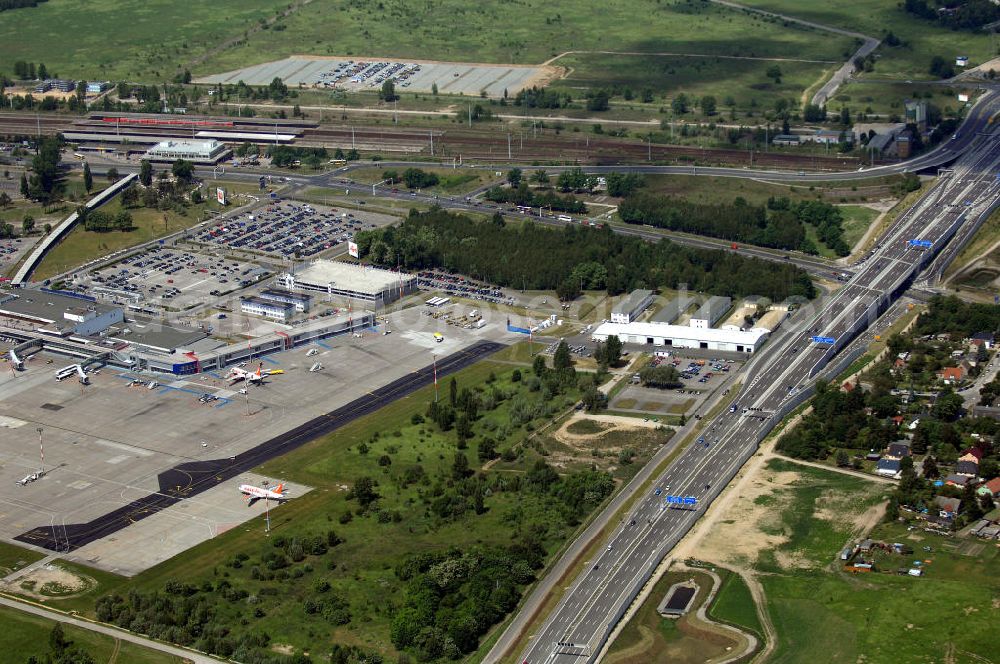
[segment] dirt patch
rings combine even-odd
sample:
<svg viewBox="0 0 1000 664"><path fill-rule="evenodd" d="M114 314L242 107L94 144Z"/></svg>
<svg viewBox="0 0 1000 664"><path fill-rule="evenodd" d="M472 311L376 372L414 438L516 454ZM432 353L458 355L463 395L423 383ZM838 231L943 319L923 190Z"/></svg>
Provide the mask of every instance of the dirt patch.
<svg viewBox="0 0 1000 664"><path fill-rule="evenodd" d="M271 650L278 653L283 655L290 656L294 654L295 650L294 646L287 644L271 644Z"/></svg>
<svg viewBox="0 0 1000 664"><path fill-rule="evenodd" d="M75 573L65 569L55 564L50 564L33 570L11 582L0 585L4 590L17 594L25 595L42 600L53 598L66 598L75 596L87 591L96 586L96 580L91 577Z"/></svg>

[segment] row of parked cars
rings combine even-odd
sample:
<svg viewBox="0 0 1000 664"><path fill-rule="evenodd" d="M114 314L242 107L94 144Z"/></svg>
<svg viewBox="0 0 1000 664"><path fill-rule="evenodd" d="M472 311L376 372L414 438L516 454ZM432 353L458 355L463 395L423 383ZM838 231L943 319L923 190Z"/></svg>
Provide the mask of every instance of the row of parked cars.
<svg viewBox="0 0 1000 664"><path fill-rule="evenodd" d="M440 290L450 295L460 295L467 298L495 303L514 304L514 298L505 294L500 288L460 276L434 270L425 270L418 273L418 286L427 290Z"/></svg>
<svg viewBox="0 0 1000 664"><path fill-rule="evenodd" d="M196 236L197 241L223 244L235 249L248 249L290 256L296 253L300 256L310 256L352 239L355 232L364 228L374 226L354 217L353 213L321 212L310 206L283 202L267 208L262 212L237 220L233 219L224 224L206 228Z"/></svg>

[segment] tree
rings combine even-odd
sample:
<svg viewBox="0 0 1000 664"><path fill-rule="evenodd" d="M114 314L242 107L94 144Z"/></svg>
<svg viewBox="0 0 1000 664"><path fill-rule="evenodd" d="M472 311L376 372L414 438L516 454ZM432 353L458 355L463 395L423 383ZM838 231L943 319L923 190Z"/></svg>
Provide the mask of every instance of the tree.
<svg viewBox="0 0 1000 664"><path fill-rule="evenodd" d="M152 174L153 176L152 164L147 160L142 160L140 166L139 180L142 185L148 187L152 185Z"/></svg>
<svg viewBox="0 0 1000 664"><path fill-rule="evenodd" d="M572 365L572 360L570 356L569 348L565 341L560 341L554 355L553 365L556 370L560 370L570 368Z"/></svg>
<svg viewBox="0 0 1000 664"><path fill-rule="evenodd" d="M706 115L711 116L715 114L717 105L715 97L710 95L706 95L701 98L700 104L702 112Z"/></svg>
<svg viewBox="0 0 1000 664"><path fill-rule="evenodd" d="M108 169L106 176L108 180L112 182L116 181L119 177L119 173L116 167L112 167Z"/></svg>
<svg viewBox="0 0 1000 664"><path fill-rule="evenodd" d="M582 400L583 404L589 412L596 412L604 409L607 404L607 396L594 385L591 385L584 393Z"/></svg>
<svg viewBox="0 0 1000 664"><path fill-rule="evenodd" d="M514 168L507 172L507 180L511 187L517 188L520 183L522 179L522 170L519 168Z"/></svg>
<svg viewBox="0 0 1000 664"><path fill-rule="evenodd" d="M610 96L606 90L599 90L587 98L586 107L588 111L607 111L609 107L609 102Z"/></svg>
<svg viewBox="0 0 1000 664"><path fill-rule="evenodd" d="M689 102L687 97L684 93L680 93L671 101L671 107L674 113L678 115L684 115L688 110Z"/></svg>
<svg viewBox="0 0 1000 664"><path fill-rule="evenodd" d="M610 335L607 340L605 349L607 364L610 366L615 366L620 362L623 349L623 345L620 339L617 335Z"/></svg>
<svg viewBox="0 0 1000 664"><path fill-rule="evenodd" d="M184 182L190 182L193 176L194 166L192 162L184 159L177 159L172 165L171 170L174 176Z"/></svg>
<svg viewBox="0 0 1000 664"><path fill-rule="evenodd" d="M546 185L550 183L550 179L546 171L542 169L538 169L533 172L531 178L532 181L540 185Z"/></svg>
<svg viewBox="0 0 1000 664"><path fill-rule="evenodd" d="M366 509L380 497L376 491L377 483L374 479L366 476L362 476L356 481L352 490L348 497L356 499L361 507Z"/></svg>
<svg viewBox="0 0 1000 664"><path fill-rule="evenodd" d="M35 224L35 219L30 215L26 215L22 221L22 230L25 235L29 234L34 230Z"/></svg>
<svg viewBox="0 0 1000 664"><path fill-rule="evenodd" d="M781 83L782 76L782 72L781 68L777 65L772 65L766 70L765 77L772 79L776 85Z"/></svg>
<svg viewBox="0 0 1000 664"><path fill-rule="evenodd" d="M61 172L60 168L61 148L58 137L44 138L36 155L32 161L32 175L29 181L29 193L31 198L42 202L46 204L52 201L61 189Z"/></svg>
<svg viewBox="0 0 1000 664"><path fill-rule="evenodd" d="M383 82L380 90L379 97L386 102L390 102L394 101L398 98L395 92L395 86L394 79L390 78Z"/></svg>
<svg viewBox="0 0 1000 664"><path fill-rule="evenodd" d="M88 162L85 161L83 171L83 178L85 190L89 193L93 188L93 178L90 167Z"/></svg>
<svg viewBox="0 0 1000 664"><path fill-rule="evenodd" d="M432 90L432 95L437 96L439 93L438 86L436 82L435 81L432 85L431 92Z"/></svg>
<svg viewBox="0 0 1000 664"><path fill-rule="evenodd" d="M937 465L937 463L934 457L928 455L923 462L923 476L927 479L932 480L940 477L940 471Z"/></svg>
<svg viewBox="0 0 1000 664"><path fill-rule="evenodd" d="M536 355L533 361L532 365L532 369L535 376L540 377L545 373L546 367L545 358L541 355Z"/></svg>
<svg viewBox="0 0 1000 664"><path fill-rule="evenodd" d="M463 452L456 452L454 456L452 467L452 477L457 481L462 480L471 473L468 459Z"/></svg>
<svg viewBox="0 0 1000 664"><path fill-rule="evenodd" d="M22 173L20 181L20 192L23 197L28 198L30 193L28 180L26 174Z"/></svg>
<svg viewBox="0 0 1000 664"><path fill-rule="evenodd" d="M10 206L12 202L11 197L5 192L0 192L0 208L6 208Z"/></svg>

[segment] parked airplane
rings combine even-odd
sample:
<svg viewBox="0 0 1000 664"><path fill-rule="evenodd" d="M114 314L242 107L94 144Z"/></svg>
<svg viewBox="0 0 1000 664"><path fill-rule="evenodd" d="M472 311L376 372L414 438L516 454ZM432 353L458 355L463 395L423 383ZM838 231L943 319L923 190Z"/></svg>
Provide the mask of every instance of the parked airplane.
<svg viewBox="0 0 1000 664"><path fill-rule="evenodd" d="M241 381L245 381L249 383L264 383L264 375L262 371L263 365L262 362L254 373L239 367L233 367L225 378L231 381L231 385Z"/></svg>
<svg viewBox="0 0 1000 664"><path fill-rule="evenodd" d="M284 492L284 488L283 484L279 484L276 488L273 489L246 484L239 485L240 492L244 494L248 507L253 505L257 501L262 499L269 500L274 500L278 502L283 502L289 498Z"/></svg>

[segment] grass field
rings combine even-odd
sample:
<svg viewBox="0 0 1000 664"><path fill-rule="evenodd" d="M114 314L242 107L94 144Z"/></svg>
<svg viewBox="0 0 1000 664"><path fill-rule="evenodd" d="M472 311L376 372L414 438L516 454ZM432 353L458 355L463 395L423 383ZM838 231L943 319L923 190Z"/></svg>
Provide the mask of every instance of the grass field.
<svg viewBox="0 0 1000 664"><path fill-rule="evenodd" d="M552 501L535 492L503 490L495 483L482 512L444 519L431 499L449 491L456 433L441 434L431 422L415 424L412 415L424 412L435 391L430 386L299 450L263 465L262 474L310 485L316 489L271 511L272 537L294 538L336 531L345 541L322 556L308 556L305 565L295 564L277 582L257 577L257 559L275 548L262 536L263 522L258 520L232 530L130 580L83 571L98 580L98 589L81 598L51 601L61 607L90 611L97 596L112 591L124 594L131 586L143 591L160 590L169 579L181 579L197 585L224 578L234 586L260 596L278 594L267 599L265 627L274 644L289 644L297 651L324 648L331 642L361 645L390 655L389 626L405 585L392 571L407 555L483 545L508 545L526 528L539 526L550 552L576 529ZM477 459L478 443L486 433L500 441L500 449L514 445L540 424L538 420L507 431L508 410L530 393L522 387L518 396L504 400L492 410L483 410L466 453L473 473L483 465ZM302 599L313 595L312 587L325 579L349 602L352 618L349 625L338 627L302 612ZM456 374L459 387L493 386L512 391L529 381L531 371L525 369L525 383L511 383L511 365L485 361ZM357 502L349 499L347 490L361 475L376 477L381 495L376 512L353 514L348 523L340 517L357 509ZM490 482L523 474L540 456L528 448L501 471L490 471ZM246 603L230 604L212 596L219 614L234 625L245 618L256 624ZM576 398L573 393L555 396L546 406L565 410ZM419 465L428 479L408 482L401 479ZM232 563L236 552L251 557L243 566ZM442 381L442 400L448 400L448 381ZM399 514L387 521L376 517L376 513ZM516 361L515 353L500 354L505 361Z"/></svg>
<svg viewBox="0 0 1000 664"><path fill-rule="evenodd" d="M716 203L742 197L749 203L757 205L764 204L770 196L787 197L793 201L821 199L831 203L839 203L845 198L850 202L860 202L882 198L888 195L895 178L883 178L870 182L866 181L858 184L832 182L815 184L807 187L734 178L679 175L645 175L646 191L674 196L699 203Z"/></svg>
<svg viewBox="0 0 1000 664"><path fill-rule="evenodd" d="M0 631L0 650L17 658L7 660L21 662L35 656L40 662L49 651L49 636L55 621L7 607L0 607L0 620L5 628ZM165 653L149 649L108 636L73 626L63 624L63 630L66 639L83 648L98 662L119 662L133 664L178 664L184 660Z"/></svg>
<svg viewBox="0 0 1000 664"><path fill-rule="evenodd" d="M45 62L50 72L73 78L151 81L169 79L186 67L196 75L233 69L294 54L335 55L538 64L567 51L614 50L620 52L701 54L835 61L845 58L852 41L718 6L687 0L602 3L591 0L562 0L555 4L538 0L519 0L515 6L452 0L416 5L406 0L387 0L374 6L346 0L320 3L223 0L210 6L189 7L163 2L54 0L34 8L7 12L0 28L0 61L10 63L18 59ZM579 79L570 79L570 87L592 84L608 86L618 82L676 93L675 76L694 87L700 77L719 77L712 90L744 89L767 84L761 61L725 61L707 60L623 63L625 70L640 72L637 76L599 62L579 63ZM825 63L785 63L787 88L770 92L797 98L799 88L823 74ZM262 30L261 22L289 8L288 16ZM115 33L115 50L106 49L109 31Z"/></svg>
<svg viewBox="0 0 1000 664"><path fill-rule="evenodd" d="M956 113L963 104L958 102L956 89L939 85L922 84L918 81L908 84L904 82L894 83L870 83L862 79L856 81L851 81L840 88L830 104L830 109L838 109L842 106L849 107L855 115L860 112L875 113L886 119L892 119L894 115L902 121L905 117L904 100L909 99L924 99L941 109L946 116Z"/></svg>
<svg viewBox="0 0 1000 664"><path fill-rule="evenodd" d="M823 0L746 0L743 4L858 32L878 38L889 29L905 43L895 48L883 46L876 51L879 57L874 72L866 76L879 78L892 77L904 79L929 78L928 68L931 57L938 54L952 62L956 54L969 55L971 65L978 65L994 55L989 34L982 32L957 32L942 28L935 23L919 19L903 11L896 0L859 0L849 3L828 2ZM955 50L959 44L961 53Z"/></svg>
<svg viewBox="0 0 1000 664"><path fill-rule="evenodd" d="M709 616L713 619L733 625L753 633L760 639L764 639L764 631L760 621L752 595L740 575L721 568L716 568L716 572L722 579L722 585L708 611Z"/></svg>
<svg viewBox="0 0 1000 664"><path fill-rule="evenodd" d="M7 573L14 571L23 567L44 557L43 555L34 551L3 542L0 542L0 572Z"/></svg>
<svg viewBox="0 0 1000 664"><path fill-rule="evenodd" d="M869 520L870 509L884 498L886 488L859 478L771 459L759 484L766 488L751 500L757 510L747 523L723 520L712 537L721 542L734 538L765 542L745 561L758 574L779 639L772 661L784 663L817 662L843 663L864 661L870 664L943 661L966 662L989 660L997 653L991 633L996 620L996 590L1000 585L1000 556L995 545L971 549L957 540L907 530L900 524L877 525L870 536L886 542L906 542L919 553L906 556L885 554L878 562L879 572L856 576L842 571L837 553L849 542L863 535L857 528ZM748 600L738 592L727 598L728 590L718 600L735 622L752 621ZM914 559L930 560L923 578L896 575L897 567L909 567Z"/></svg>
<svg viewBox="0 0 1000 664"><path fill-rule="evenodd" d="M480 171L470 171L466 169L459 169L428 167L422 167L423 171L437 175L439 179L439 184L421 191L428 193L438 193L452 195L466 193L492 181L491 173ZM376 168L362 168L351 171L350 175L353 180L370 184L384 181L386 169ZM407 190L404 183L398 182L395 186L401 191ZM402 176L405 169L395 169L398 176Z"/></svg>

